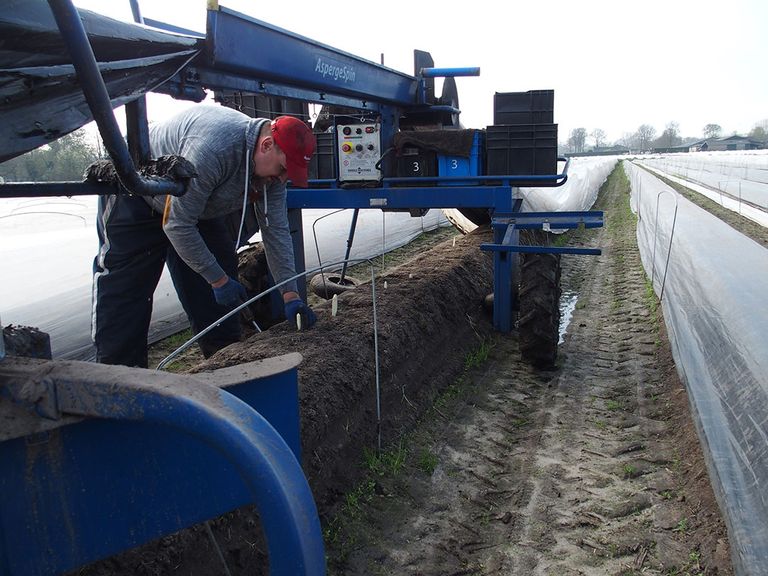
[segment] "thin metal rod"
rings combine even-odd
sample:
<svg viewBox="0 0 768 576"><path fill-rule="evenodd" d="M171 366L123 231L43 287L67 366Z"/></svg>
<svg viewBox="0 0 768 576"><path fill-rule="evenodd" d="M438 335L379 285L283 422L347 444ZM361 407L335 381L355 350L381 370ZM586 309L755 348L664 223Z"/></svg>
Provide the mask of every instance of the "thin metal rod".
<svg viewBox="0 0 768 576"><path fill-rule="evenodd" d="M338 261L319 266L313 269L298 273L263 291L237 306L207 327L196 334L176 350L161 361L156 368L156 370L161 370L172 360L209 332L234 315L239 313L242 309L246 307L275 290L288 283L299 278L307 276L323 270L325 268L342 264L344 261ZM370 259L366 258L359 259L350 259L349 262L368 262L372 267L374 264Z"/></svg>
<svg viewBox="0 0 768 576"><path fill-rule="evenodd" d="M322 259L320 254L319 245L318 239L315 227L318 222L323 219L330 216L346 210L346 208L341 208L334 211L319 217L313 222L312 226L313 236L317 257L319 263L322 263ZM328 289L326 283L326 279L321 266L321 278L323 285L323 289L326 295L328 294Z"/></svg>
<svg viewBox="0 0 768 576"><path fill-rule="evenodd" d="M333 262L308 271L302 272L258 294L231 311L186 342L159 363L156 370L162 370L167 364L211 330L227 319L252 303L282 286L300 277L320 271L325 267L338 265L343 262ZM368 262L371 272L372 304L374 339L375 386L376 392L377 429L377 445L379 452L381 449L381 401L380 378L380 369L378 339L378 327L375 280L375 266L370 258L344 260L344 262Z"/></svg>
<svg viewBox="0 0 768 576"><path fill-rule="evenodd" d="M214 548L221 563L226 576L231 576L231 573L229 569L220 547L214 535L210 526L210 521L203 522L204 523L207 534Z"/></svg>
<svg viewBox="0 0 768 576"><path fill-rule="evenodd" d="M345 262L342 268L339 284L343 285L344 279L346 274L347 266L348 266L347 261L349 259L353 242L354 237L359 214L359 209L354 209L348 237L346 249L344 258Z"/></svg>
<svg viewBox="0 0 768 576"><path fill-rule="evenodd" d="M373 311L374 345L375 369L376 403L377 425L377 447L379 452L381 452L381 404L380 377L378 343L377 312L375 282L375 272L372 262L370 266L371 274L372 297Z"/></svg>

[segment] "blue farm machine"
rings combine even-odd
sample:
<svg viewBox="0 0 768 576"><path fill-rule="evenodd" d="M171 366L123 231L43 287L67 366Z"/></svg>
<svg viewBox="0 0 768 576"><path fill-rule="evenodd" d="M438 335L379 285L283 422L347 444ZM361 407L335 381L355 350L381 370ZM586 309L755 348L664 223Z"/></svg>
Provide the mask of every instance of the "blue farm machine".
<svg viewBox="0 0 768 576"><path fill-rule="evenodd" d="M568 162L558 173L556 127L552 122L552 90L496 94L495 124L479 131L461 127L455 77L480 74L474 68L436 68L428 52L415 51L413 75L401 73L209 3L205 36L141 18L137 3L131 2L138 26L74 8L70 0L2 1L1 34L0 162L41 146L95 119L120 182L115 184L89 182L0 183L0 197L48 197L124 193L148 195L185 193L183 182L143 176L137 168L150 159L145 94L151 91L200 102L211 89L220 103L255 110L304 114L309 102L324 106L316 126L318 147L309 189L290 189L288 198L298 270L304 270L301 208L341 208L409 211L416 216L436 207L458 209L473 222L492 226L494 240L481 246L494 257L493 324L501 333L519 329L524 356L538 365L553 364L557 349L559 309L559 256L563 253L596 253L592 250L539 245L519 241L529 231L602 226L600 212L523 213L519 186L558 186L567 180ZM318 513L300 463L297 367L302 358L296 353L200 375L183 375L82 362L19 357L0 351L0 575L27 576L64 573L248 504L256 504L264 527L272 575L324 574L324 550ZM118 127L112 109L126 104L127 144ZM434 94L436 77L445 77L441 96Z"/></svg>

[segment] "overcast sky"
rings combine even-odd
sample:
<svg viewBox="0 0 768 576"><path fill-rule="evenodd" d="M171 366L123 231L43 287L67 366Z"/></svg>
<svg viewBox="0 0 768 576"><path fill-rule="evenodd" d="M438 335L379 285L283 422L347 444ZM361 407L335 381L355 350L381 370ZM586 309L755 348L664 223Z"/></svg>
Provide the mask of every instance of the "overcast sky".
<svg viewBox="0 0 768 576"><path fill-rule="evenodd" d="M413 48L430 51L437 67L480 66L481 77L457 78L463 125L480 128L492 123L494 92L555 89L555 117L562 142L574 128L602 129L610 142L636 131L641 124L651 124L660 135L669 122L677 122L682 136L700 137L706 123L720 124L724 135L748 133L756 122L768 119L768 75L765 71L768 49L768 3L764 0L647 0L630 4L614 0L535 0L521 1L477 0L469 3L390 0L378 2L348 2L221 0L221 5L378 63L383 52L386 65L413 75ZM144 16L204 32L205 0L138 0ZM75 4L121 19L132 20L128 0L75 0ZM166 108L150 102L151 114L167 114Z"/></svg>

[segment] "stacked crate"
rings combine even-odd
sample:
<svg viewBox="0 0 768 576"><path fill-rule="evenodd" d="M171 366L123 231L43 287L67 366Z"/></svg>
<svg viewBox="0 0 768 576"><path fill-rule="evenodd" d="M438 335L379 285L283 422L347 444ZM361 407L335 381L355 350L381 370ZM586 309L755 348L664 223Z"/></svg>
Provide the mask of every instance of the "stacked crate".
<svg viewBox="0 0 768 576"><path fill-rule="evenodd" d="M541 175L557 173L557 124L553 123L554 90L532 90L524 92L495 93L494 98L494 124L486 129L486 175ZM515 186L534 186L542 182L530 181L514 181Z"/></svg>

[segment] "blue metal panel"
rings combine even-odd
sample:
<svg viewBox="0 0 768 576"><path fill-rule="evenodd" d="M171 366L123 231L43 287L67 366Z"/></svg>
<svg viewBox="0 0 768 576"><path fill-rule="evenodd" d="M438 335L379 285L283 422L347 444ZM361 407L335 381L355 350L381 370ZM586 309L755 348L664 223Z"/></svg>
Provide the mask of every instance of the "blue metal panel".
<svg viewBox="0 0 768 576"><path fill-rule="evenodd" d="M508 186L452 186L448 187L401 187L345 189L337 188L328 189L312 188L303 189L293 188L288 191L288 208L384 208L391 209L414 208L451 208L474 207L494 207L505 212L509 212L513 198L512 188ZM461 181L467 179L459 177L455 181ZM412 180L421 180L419 177Z"/></svg>
<svg viewBox="0 0 768 576"><path fill-rule="evenodd" d="M211 67L221 70L228 70L267 80L273 80L304 88L312 88L322 92L360 97L365 100L394 103L404 106L416 104L417 82L415 78L257 20L224 8L208 11L207 35L208 45L207 61Z"/></svg>

